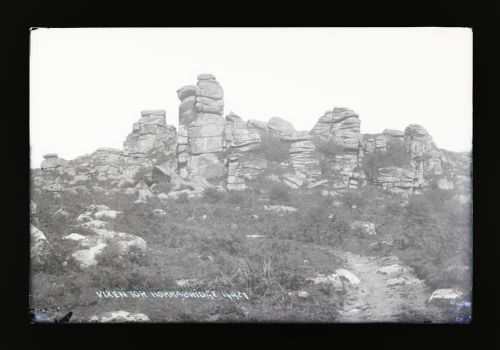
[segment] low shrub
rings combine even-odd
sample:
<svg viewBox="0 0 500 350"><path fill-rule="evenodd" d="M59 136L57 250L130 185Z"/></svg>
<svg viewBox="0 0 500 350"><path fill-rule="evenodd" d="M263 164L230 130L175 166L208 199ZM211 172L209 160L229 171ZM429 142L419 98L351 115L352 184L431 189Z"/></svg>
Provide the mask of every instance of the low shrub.
<svg viewBox="0 0 500 350"><path fill-rule="evenodd" d="M378 169L391 166L401 167L404 168L410 166L410 157L402 142L397 141L393 141L387 143L386 152L378 152L368 153L364 155L361 168L363 169L367 177L368 183L373 183L378 174Z"/></svg>
<svg viewBox="0 0 500 350"><path fill-rule="evenodd" d="M261 133L262 141L257 148L256 148L250 152L260 156L269 161L278 163L286 161L288 159L290 144L286 142L281 141L278 137L273 135L269 133Z"/></svg>
<svg viewBox="0 0 500 350"><path fill-rule="evenodd" d="M202 197L205 202L211 203L213 204L218 202L224 199L225 196L224 193L214 188L206 188L203 193L203 197Z"/></svg>
<svg viewBox="0 0 500 350"><path fill-rule="evenodd" d="M280 182L273 182L273 183L268 190L269 192L269 198L273 201L282 203L286 203L290 202L292 197L288 186Z"/></svg>
<svg viewBox="0 0 500 350"><path fill-rule="evenodd" d="M343 153L343 148L336 140L333 136L327 139L318 137L314 137L312 141L315 146L316 151L329 158L334 158L338 155Z"/></svg>
<svg viewBox="0 0 500 350"><path fill-rule="evenodd" d="M189 203L189 198L187 194L185 193L180 193L177 198L176 201L176 202L180 204L184 204Z"/></svg>
<svg viewBox="0 0 500 350"><path fill-rule="evenodd" d="M247 197L251 195L247 190L244 194L240 191L230 191L226 196L226 201L231 204L236 205L241 205L245 203L247 199Z"/></svg>

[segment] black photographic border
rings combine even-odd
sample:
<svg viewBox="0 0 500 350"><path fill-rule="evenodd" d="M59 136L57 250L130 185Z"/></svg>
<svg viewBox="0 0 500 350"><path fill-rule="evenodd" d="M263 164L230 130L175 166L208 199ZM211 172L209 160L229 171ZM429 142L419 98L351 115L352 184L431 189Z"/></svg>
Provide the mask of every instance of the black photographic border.
<svg viewBox="0 0 500 350"><path fill-rule="evenodd" d="M4 303L9 309L3 315L10 326L16 325L24 334L14 340L31 348L102 348L191 347L194 342L203 347L218 347L269 346L271 338L277 341L274 346L285 348L290 346L311 347L319 340L327 347L372 348L470 348L489 349L493 348L496 307L495 281L498 274L494 267L493 253L496 231L489 221L491 210L496 207L486 201L487 195L494 186L489 181L494 173L487 168L497 161L493 154L496 150L491 141L496 138L481 134L494 130L490 118L493 94L491 73L493 50L498 40L493 34L493 14L499 10L493 5L452 1L414 2L348 2L324 4L286 2L282 4L206 1L199 4L192 2L140 2L132 3L118 2L59 1L34 3L22 2L7 5L3 12L8 23L3 32L7 40L3 45L8 80L5 93L4 134L6 138L4 171L12 177L3 184L11 195L4 199L7 209L4 219L10 228L4 230L4 254L9 252L7 266L8 276L4 277L3 290L8 293ZM324 324L161 324L129 325L54 325L30 324L28 312L29 244L29 47L30 31L41 27L207 27L225 27L467 27L473 29L473 180L474 256L473 321L466 325L433 325L379 324L364 325Z"/></svg>

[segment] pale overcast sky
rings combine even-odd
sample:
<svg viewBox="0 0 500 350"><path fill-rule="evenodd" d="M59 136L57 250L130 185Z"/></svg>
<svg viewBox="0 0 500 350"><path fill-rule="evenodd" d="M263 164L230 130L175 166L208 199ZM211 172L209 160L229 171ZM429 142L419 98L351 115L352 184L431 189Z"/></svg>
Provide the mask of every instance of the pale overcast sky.
<svg viewBox="0 0 500 350"><path fill-rule="evenodd" d="M140 110L165 108L167 123L177 126L179 101L175 91L182 86L196 83L198 73L214 74L224 89L225 115L232 111L244 118L266 121L274 115L292 122L298 130L309 130L324 112L336 106L348 107L360 114L362 133L375 133L387 128L402 129L413 122L424 125L440 148L458 151L470 150L472 143L472 30L463 28L257 28L71 29L39 29L31 33L30 106L30 138L33 167L39 167L43 154L55 152L67 160L94 151L99 147L122 148L123 141L132 130L132 124L140 118Z"/></svg>

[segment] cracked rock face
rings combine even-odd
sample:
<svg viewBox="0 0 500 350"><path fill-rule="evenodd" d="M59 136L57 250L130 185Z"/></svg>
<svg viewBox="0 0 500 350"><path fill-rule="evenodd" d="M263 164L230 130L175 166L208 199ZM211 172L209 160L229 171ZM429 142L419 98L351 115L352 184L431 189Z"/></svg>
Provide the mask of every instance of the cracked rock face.
<svg viewBox="0 0 500 350"><path fill-rule="evenodd" d="M31 262L32 266L36 268L44 266L47 262L51 254L50 249L49 243L43 232L36 227L30 224L30 243L31 245L30 250Z"/></svg>
<svg viewBox="0 0 500 350"><path fill-rule="evenodd" d="M222 88L213 75L207 74L199 74L197 86L188 85L178 90L178 96L181 101L179 109L179 135L177 149L177 159L181 176L186 177L199 175L208 178L218 177L225 174L224 162L216 154L225 150L225 139L224 135L225 121L223 114L224 105Z"/></svg>
<svg viewBox="0 0 500 350"><path fill-rule="evenodd" d="M259 130L253 124L244 122L242 118L231 112L226 118L225 137L227 141L227 149L228 153L227 164L227 188L230 190L243 190L247 188L246 182L256 178L267 167L267 162L263 159L251 152L259 146L262 140Z"/></svg>
<svg viewBox="0 0 500 350"><path fill-rule="evenodd" d="M315 147L311 140L312 138L309 132L305 131L301 131L299 132L295 132L282 136L283 140L290 142L289 157L290 163L295 172L295 177L301 179L301 183L298 187L302 186L303 182L310 184L318 181L321 176L321 172L319 160L315 155Z"/></svg>
<svg viewBox="0 0 500 350"><path fill-rule="evenodd" d="M397 141L410 158L410 165L403 167L382 165L368 180L372 183L392 192L405 194L430 188L451 189L467 192L471 191L471 154L442 151L436 146L427 131L421 125L411 124L404 130L386 129L377 134L361 134L359 114L347 108L337 107L324 113L310 131L297 131L289 121L273 116L267 123L252 119L246 121L232 112L224 117L224 90L212 74L199 74L196 85L187 85L176 91L180 101L178 129L166 123L165 110L144 110L123 144L123 149L103 148L68 161L54 153L46 154L40 168L32 170L32 181L36 190L78 194L93 189L104 193L116 190L138 196L138 200L144 201L153 196L167 196L158 185L170 183L174 190L182 190L183 185L193 187L192 193L198 193L211 185L207 180L231 190L243 190L262 173L293 188L312 188L320 186L333 190L355 189L367 184L367 177L364 171L363 160L366 154L388 152ZM255 152L261 145L266 136L274 136L288 147L288 155L279 163L266 160L262 152ZM326 148L333 140L332 152L320 152L318 140L325 142Z"/></svg>
<svg viewBox="0 0 500 350"><path fill-rule="evenodd" d="M311 135L324 141L333 140L341 149L341 153L335 156L332 167L338 175L332 182L333 187L338 189L349 188L356 188L365 183L364 174L358 170L363 156L363 138L360 132L360 124L359 115L350 109L342 107L336 107L331 111L327 111L318 121L311 131Z"/></svg>
<svg viewBox="0 0 500 350"><path fill-rule="evenodd" d="M418 178L423 178L427 175L438 175L442 174L442 161L445 161L444 154L437 147L434 143L431 136L428 133L422 126L415 124L411 124L405 129L404 136L404 143L407 151L410 156L412 168L416 170Z"/></svg>
<svg viewBox="0 0 500 350"><path fill-rule="evenodd" d="M172 126L167 126L166 119L165 120L166 112L163 110L147 110L141 112L141 119L133 124L133 130L131 134L129 134L124 142L124 150L128 155L158 153L169 153L175 151L176 135L176 129Z"/></svg>

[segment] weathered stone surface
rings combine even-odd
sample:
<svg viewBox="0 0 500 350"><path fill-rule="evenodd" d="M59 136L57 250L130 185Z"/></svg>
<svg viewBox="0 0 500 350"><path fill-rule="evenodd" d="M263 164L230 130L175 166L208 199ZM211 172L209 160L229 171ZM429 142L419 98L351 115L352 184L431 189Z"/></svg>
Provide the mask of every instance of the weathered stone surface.
<svg viewBox="0 0 500 350"><path fill-rule="evenodd" d="M262 137L258 129L247 123L240 117L233 113L225 117L227 122L225 132L225 138L227 141L227 149L228 153L227 160L227 188L230 190L243 190L248 187L246 183L254 179L261 174L267 165L267 161L251 152L261 145Z"/></svg>
<svg viewBox="0 0 500 350"><path fill-rule="evenodd" d="M311 183L306 187L310 189L311 189L319 187L327 184L328 182L327 178L319 181ZM323 196L323 191L322 194Z"/></svg>
<svg viewBox="0 0 500 350"><path fill-rule="evenodd" d="M99 315L92 316L90 319L90 322L99 322L106 323L121 322L119 323L126 322L146 322L151 320L145 314L139 313L132 313L125 311L121 310L117 311L106 312Z"/></svg>
<svg viewBox="0 0 500 350"><path fill-rule="evenodd" d="M333 286L334 289L338 290L342 290L343 288L343 284L340 278L337 274L323 275L325 274L317 274L313 277L308 279L310 281L314 283L315 284L325 284Z"/></svg>
<svg viewBox="0 0 500 350"><path fill-rule="evenodd" d="M247 122L233 112L224 117L224 91L212 74L199 74L197 85L187 85L176 91L180 101L178 130L166 124L165 110L145 110L124 143L124 149L100 148L94 152L68 161L53 153L45 155L40 169L33 169L32 182L35 190L71 193L75 196L92 190L106 194L119 187L128 193L139 194L138 201L146 201L150 193L159 194L153 187L147 189L140 183L141 192L133 188L143 179L150 183L170 183L174 177L193 182L193 177L203 177L227 189L238 190L248 188L253 180L266 171L293 188L323 186L331 190L355 189L366 184L367 179L362 167L364 154L375 152L385 153L395 141L401 143L411 159L409 167L402 168L393 166L378 168L378 175L370 175L370 182L392 192L406 194L432 188L453 189L469 198L472 190L471 173L472 158L470 152L456 153L438 149L425 129L418 124L411 124L404 130L385 129L382 133L361 135L359 115L348 108L336 107L326 112L317 122L310 132L296 130L290 122L275 116L266 123L252 119ZM266 161L261 153L253 151L260 147L264 133L271 133L289 146L289 155L276 169L274 163ZM339 149L326 156L316 149L317 139L335 142Z"/></svg>
<svg viewBox="0 0 500 350"><path fill-rule="evenodd" d="M378 175L376 180L378 185L384 189L396 193L405 193L412 192L414 189L419 188L423 185L424 180L417 175L414 169L408 169L392 166L393 167L378 168Z"/></svg>
<svg viewBox="0 0 500 350"><path fill-rule="evenodd" d="M67 211L62 208L60 208L55 212L53 213L54 217L68 218L70 215Z"/></svg>
<svg viewBox="0 0 500 350"><path fill-rule="evenodd" d="M331 179L332 185L336 189L349 188L356 188L365 183L365 176L361 171L357 170L360 167L363 153L363 138L360 132L360 122L358 114L349 109L341 107L336 107L331 111L327 111L318 121L311 131L312 136L324 141L332 141L340 148L341 153L334 156L331 167L336 176Z"/></svg>
<svg viewBox="0 0 500 350"><path fill-rule="evenodd" d="M247 122L248 126L262 131L266 131L267 129L267 125L265 122L257 120L251 119L250 118Z"/></svg>
<svg viewBox="0 0 500 350"><path fill-rule="evenodd" d="M296 176L303 179L307 183L317 182L321 176L321 172L319 160L315 155L315 146L311 141L306 138L311 136L307 133L297 133L294 139L291 140L289 152L289 157L290 163L295 172Z"/></svg>
<svg viewBox="0 0 500 350"><path fill-rule="evenodd" d="M98 264L99 257L102 255L107 247L112 244L118 249L119 254L125 257L132 251L144 253L147 247L146 242L141 237L121 232L117 232L102 228L92 227L86 227L91 229L94 234L86 236L74 233L62 238L76 242L75 251L70 255L83 269Z"/></svg>
<svg viewBox="0 0 500 350"><path fill-rule="evenodd" d="M335 274L340 277L339 278L343 279L352 286L356 286L360 284L361 280L353 273L348 270L340 268L342 269L336 269Z"/></svg>
<svg viewBox="0 0 500 350"><path fill-rule="evenodd" d="M141 112L141 119L133 125L133 129L132 133L128 135L124 143L124 150L128 155L158 153L163 153L168 154L174 152L175 150L177 136L175 127L171 126L167 126L165 117L166 113L164 110L149 110Z"/></svg>
<svg viewBox="0 0 500 350"><path fill-rule="evenodd" d="M285 137L292 134L296 132L295 128L293 126L291 123L279 117L271 117L267 124L267 129L274 135L280 137Z"/></svg>
<svg viewBox="0 0 500 350"><path fill-rule="evenodd" d="M47 263L50 256L51 255L49 242L43 233L36 227L30 224L30 249L31 263L32 267L37 268L42 268Z"/></svg>
<svg viewBox="0 0 500 350"><path fill-rule="evenodd" d="M363 134L364 148L364 152L369 153L378 152L383 153L381 152L386 152L387 148L387 136L384 134L374 134L376 135L369 134L365 134L364 136Z"/></svg>
<svg viewBox="0 0 500 350"><path fill-rule="evenodd" d="M154 197L154 195L149 188L149 187L144 181L140 181L135 187L136 192L139 200L146 201L150 198Z"/></svg>
<svg viewBox="0 0 500 350"><path fill-rule="evenodd" d="M192 85L187 85L177 90L177 95L180 100L183 100L187 98L188 97L197 95L196 94L196 86Z"/></svg>
<svg viewBox="0 0 500 350"><path fill-rule="evenodd" d="M64 167L68 165L68 161L62 158L59 158L57 154L46 154L44 157L44 161L42 161L41 165L41 169L44 170L55 170L60 167Z"/></svg>
<svg viewBox="0 0 500 350"><path fill-rule="evenodd" d="M266 205L262 207L265 210L277 213L290 213L295 212L299 209L297 209L293 207L281 205Z"/></svg>
<svg viewBox="0 0 500 350"><path fill-rule="evenodd" d="M455 289L436 289L428 299L428 303L440 306L449 305L454 301L459 300L464 296L463 292L460 291Z"/></svg>
<svg viewBox="0 0 500 350"><path fill-rule="evenodd" d="M153 215L158 216L165 216L166 214L164 210L160 209L154 209L153 211Z"/></svg>
<svg viewBox="0 0 500 350"><path fill-rule="evenodd" d="M37 208L36 204L32 199L30 202L30 216L32 217L37 214L36 213Z"/></svg>
<svg viewBox="0 0 500 350"><path fill-rule="evenodd" d="M97 228L102 229L107 228L110 226L109 222L104 221L100 220L91 220L86 222L80 225L81 227L91 229Z"/></svg>
<svg viewBox="0 0 500 350"><path fill-rule="evenodd" d="M327 111L318 121L311 131L311 135L320 137L324 139L329 139L333 136L336 142L346 150L348 150L355 154L357 154L362 143L362 139L359 130L360 124L359 115L348 108L336 107L331 111Z"/></svg>
<svg viewBox="0 0 500 350"><path fill-rule="evenodd" d="M359 232L365 235L376 235L375 225L373 223L362 221L355 221L351 223L350 228L351 230Z"/></svg>
<svg viewBox="0 0 500 350"><path fill-rule="evenodd" d="M109 221L113 221L123 217L123 212L119 211L111 210L101 210L103 211L99 211L94 214L94 217L99 220Z"/></svg>
<svg viewBox="0 0 500 350"><path fill-rule="evenodd" d="M404 270L403 267L398 264L394 264L386 266L385 266L381 268L377 271L378 273L392 277L399 276L402 272L403 274Z"/></svg>
<svg viewBox="0 0 500 350"><path fill-rule="evenodd" d="M411 124L405 129L404 138L404 143L411 160L411 165L413 169L415 169L417 177L422 179L427 175L442 175L442 162L446 160L441 150L439 150L428 133L421 125Z"/></svg>
<svg viewBox="0 0 500 350"><path fill-rule="evenodd" d="M213 75L201 73L198 77L198 82L193 92L193 86L187 86L178 90L178 96L181 101L179 112L179 136L177 142L177 161L180 175L185 178L196 175L211 178L221 176L225 173L224 162L215 154L225 150L225 127L226 121L223 116L224 105L222 88Z"/></svg>
<svg viewBox="0 0 500 350"><path fill-rule="evenodd" d="M281 176L281 181L288 186L295 189L299 188L303 185L304 181L302 177L297 176L293 174L285 174Z"/></svg>
<svg viewBox="0 0 500 350"><path fill-rule="evenodd" d="M86 210L90 212L91 214L100 211L106 211L111 210L108 206L101 204L92 204L88 206L87 206Z"/></svg>

